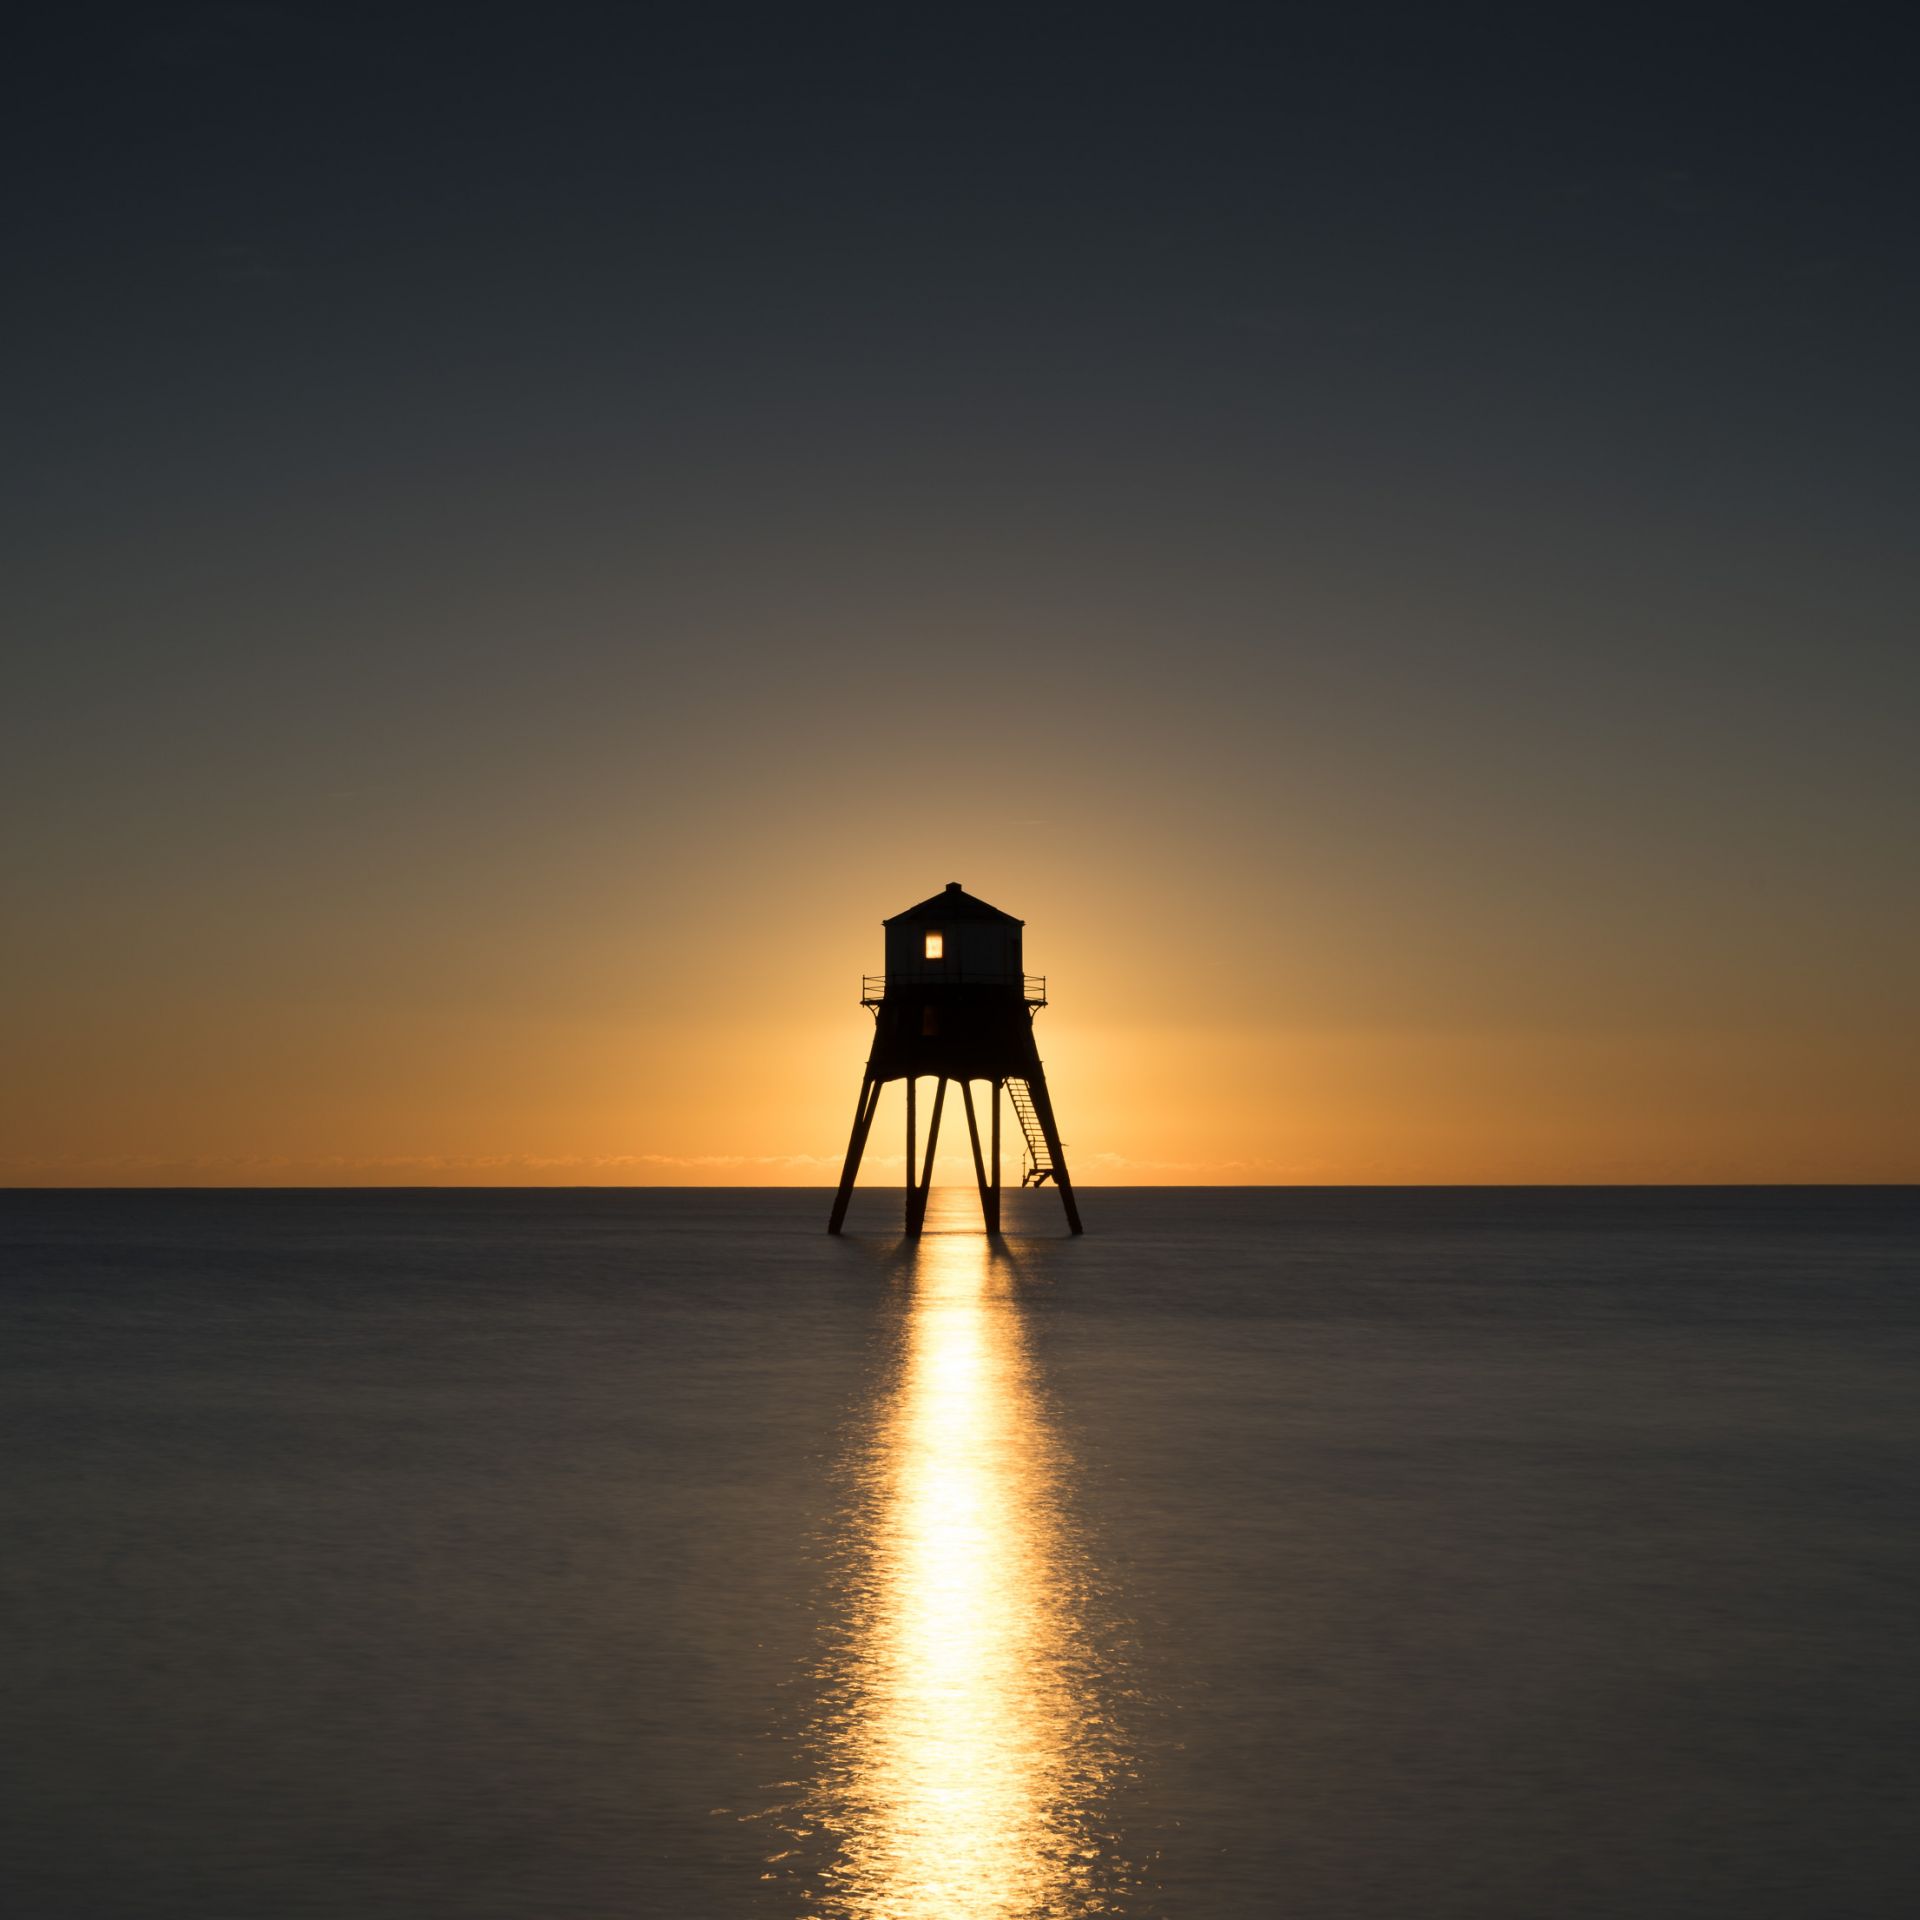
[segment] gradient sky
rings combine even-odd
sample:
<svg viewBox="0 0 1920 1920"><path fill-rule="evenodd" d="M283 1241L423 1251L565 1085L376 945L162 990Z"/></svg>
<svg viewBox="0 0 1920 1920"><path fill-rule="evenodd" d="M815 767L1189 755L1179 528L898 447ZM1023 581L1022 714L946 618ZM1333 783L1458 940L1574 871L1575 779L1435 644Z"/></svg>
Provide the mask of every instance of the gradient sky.
<svg viewBox="0 0 1920 1920"><path fill-rule="evenodd" d="M1861 10L1294 7L1115 9L180 6L50 8L14 38L5 471L0 1180L15 1183L823 1182L835 1175L871 1027L856 998L882 919L953 880L1028 920L1028 963L1053 981L1041 1042L1081 1181L1913 1180L1920 1177L1916 718L1920 716L1920 262L1912 46Z"/></svg>

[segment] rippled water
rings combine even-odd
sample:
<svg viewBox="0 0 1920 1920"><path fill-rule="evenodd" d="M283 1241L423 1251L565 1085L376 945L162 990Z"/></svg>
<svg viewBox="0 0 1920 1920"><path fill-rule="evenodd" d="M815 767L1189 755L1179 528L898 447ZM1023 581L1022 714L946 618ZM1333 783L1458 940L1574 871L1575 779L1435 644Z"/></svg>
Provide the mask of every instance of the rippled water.
<svg viewBox="0 0 1920 1920"><path fill-rule="evenodd" d="M0 1195L6 1752L0 1905L28 1915L979 1916L1907 1914L1920 1887L1908 1834L1915 1786L1920 1202L1902 1190L1713 1192L1089 1192L1083 1241L1027 1196L1003 1243L983 1240L967 1194L936 1195L935 1233L906 1247L884 1196L862 1196L848 1240L827 1240L817 1193Z"/></svg>

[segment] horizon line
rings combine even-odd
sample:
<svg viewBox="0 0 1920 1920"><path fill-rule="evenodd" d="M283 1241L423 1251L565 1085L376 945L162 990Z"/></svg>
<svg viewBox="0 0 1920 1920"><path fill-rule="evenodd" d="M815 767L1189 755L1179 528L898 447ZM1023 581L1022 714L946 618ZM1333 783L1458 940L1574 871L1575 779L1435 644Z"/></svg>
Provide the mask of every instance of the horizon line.
<svg viewBox="0 0 1920 1920"><path fill-rule="evenodd" d="M1898 1180L1815 1180L1803 1179L1673 1180L1238 1182L1075 1182L1076 1190L1124 1192L1689 1191L1801 1190L1900 1191L1920 1188L1920 1177ZM286 1184L178 1181L142 1184L81 1182L34 1184L0 1182L0 1194L307 1193L454 1193L567 1194L590 1193L834 1193L833 1183L489 1183L315 1182ZM973 1183L937 1183L930 1191L972 1193ZM856 1193L897 1195L893 1186L874 1185L857 1188ZM1040 1190L1008 1188L1008 1193Z"/></svg>

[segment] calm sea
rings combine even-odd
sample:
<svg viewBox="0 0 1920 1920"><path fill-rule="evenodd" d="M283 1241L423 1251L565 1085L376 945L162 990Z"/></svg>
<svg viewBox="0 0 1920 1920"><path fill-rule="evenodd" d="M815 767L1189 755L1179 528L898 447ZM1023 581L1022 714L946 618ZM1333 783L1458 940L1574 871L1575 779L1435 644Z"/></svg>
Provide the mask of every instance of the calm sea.
<svg viewBox="0 0 1920 1920"><path fill-rule="evenodd" d="M28 1916L355 1917L976 1920L1110 1913L1198 1920L1333 1916L1896 1916L1919 1911L1920 1195L1913 1190L1627 1191L1088 1191L1084 1240L1062 1238L1056 1202L1020 1207L1003 1242L982 1239L970 1194L939 1194L927 1239L904 1245L891 1196L862 1195L848 1239L828 1240L819 1192L0 1194L2 1910Z"/></svg>

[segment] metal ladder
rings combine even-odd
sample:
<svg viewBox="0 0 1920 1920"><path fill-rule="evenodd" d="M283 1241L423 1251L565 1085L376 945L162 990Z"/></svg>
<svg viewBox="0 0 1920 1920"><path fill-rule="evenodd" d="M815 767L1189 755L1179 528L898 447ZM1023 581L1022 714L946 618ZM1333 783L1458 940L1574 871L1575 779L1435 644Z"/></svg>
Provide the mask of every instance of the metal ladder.
<svg viewBox="0 0 1920 1920"><path fill-rule="evenodd" d="M1038 1187L1057 1173L1031 1094L1028 1082L1023 1078L1007 1077L1004 1083L1011 1104L1019 1122L1027 1150L1028 1162L1022 1177L1022 1187Z"/></svg>

